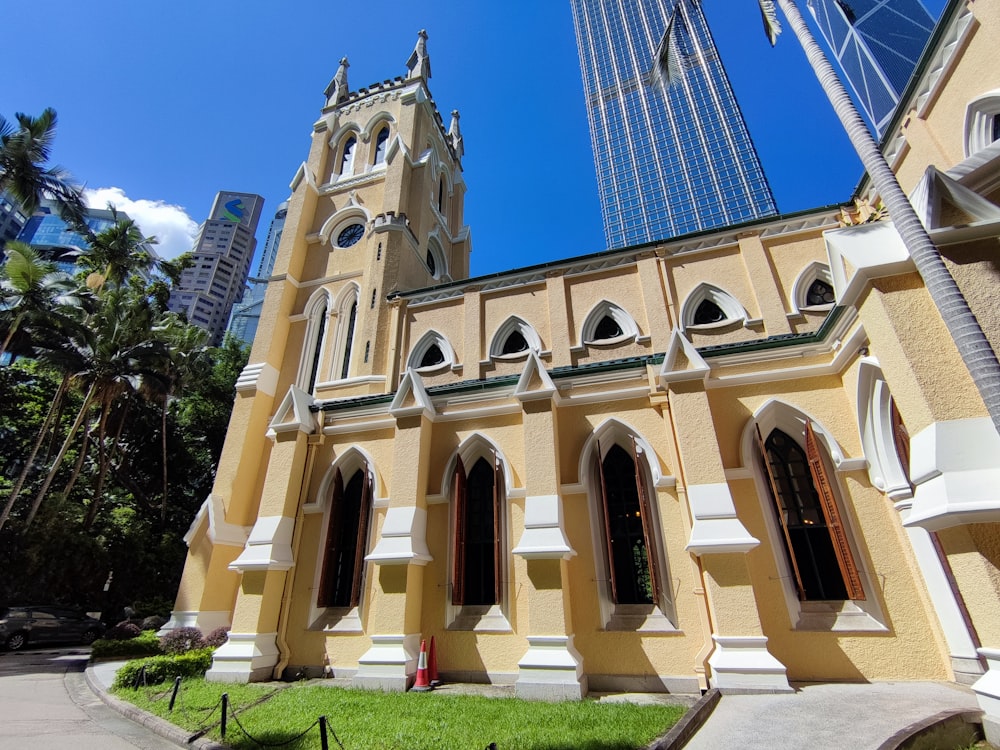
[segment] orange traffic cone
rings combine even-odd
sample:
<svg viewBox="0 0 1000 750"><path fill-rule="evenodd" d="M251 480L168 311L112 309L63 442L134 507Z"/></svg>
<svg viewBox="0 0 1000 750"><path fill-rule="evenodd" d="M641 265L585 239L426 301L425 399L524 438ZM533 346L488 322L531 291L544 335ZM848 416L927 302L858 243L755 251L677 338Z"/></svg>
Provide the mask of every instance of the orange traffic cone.
<svg viewBox="0 0 1000 750"><path fill-rule="evenodd" d="M429 684L433 687L435 687L441 684L438 674L435 641L435 639L432 635L428 657Z"/></svg>
<svg viewBox="0 0 1000 750"><path fill-rule="evenodd" d="M416 679L415 683L411 689L413 691L420 692L424 692L433 690L429 682L427 666L427 661L426 642L422 639L418 661L418 665Z"/></svg>

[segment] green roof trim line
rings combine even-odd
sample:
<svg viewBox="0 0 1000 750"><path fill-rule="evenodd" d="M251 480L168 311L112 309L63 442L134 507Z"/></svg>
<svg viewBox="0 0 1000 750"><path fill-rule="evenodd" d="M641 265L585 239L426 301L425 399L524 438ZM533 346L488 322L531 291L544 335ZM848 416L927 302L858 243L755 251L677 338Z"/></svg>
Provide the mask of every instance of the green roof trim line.
<svg viewBox="0 0 1000 750"><path fill-rule="evenodd" d="M782 334L751 341L697 348L698 353L707 358L819 343L825 339L847 308L843 306L835 306L829 313L820 327L813 333ZM638 368L661 365L665 357L665 353L652 354L577 365L568 365L554 368L548 372L554 380L595 373L606 373ZM485 391L516 384L521 374L516 374L428 387L427 392L430 397L434 396ZM310 406L312 412L329 412L352 408L392 403L395 392L391 393L334 400Z"/></svg>
<svg viewBox="0 0 1000 750"><path fill-rule="evenodd" d="M711 358L731 354L752 352L778 348L795 345L819 343L824 340L830 330L842 315L846 308L842 306L837 306L832 309L822 324L815 332L809 333L781 334L758 340L697 348L698 353L705 358Z"/></svg>

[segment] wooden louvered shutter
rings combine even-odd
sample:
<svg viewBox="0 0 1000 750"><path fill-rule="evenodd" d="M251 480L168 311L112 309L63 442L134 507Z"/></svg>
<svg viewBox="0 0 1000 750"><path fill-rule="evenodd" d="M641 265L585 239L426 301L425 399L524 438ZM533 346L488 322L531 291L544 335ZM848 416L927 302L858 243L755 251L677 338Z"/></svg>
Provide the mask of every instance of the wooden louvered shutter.
<svg viewBox="0 0 1000 750"><path fill-rule="evenodd" d="M466 476L463 463L459 455L456 459L455 472L453 478L452 496L455 507L455 536L452 578L452 604L458 606L464 603L465 534L466 498Z"/></svg>
<svg viewBox="0 0 1000 750"><path fill-rule="evenodd" d="M797 591L800 600L806 600L805 589L798 566L794 549L787 525L778 484L771 466L771 461L758 425L754 425L759 449L769 482L777 516L784 536L788 559L791 565Z"/></svg>
<svg viewBox="0 0 1000 750"><path fill-rule="evenodd" d="M894 442L898 459L908 482L910 481L910 444L908 431L903 421L894 401L890 400L891 424Z"/></svg>
<svg viewBox="0 0 1000 750"><path fill-rule="evenodd" d="M501 536L501 473L499 465L499 458L494 450L493 459L493 499L494 545L494 585L495 603L500 604L502 600L502 590L503 572L501 564L502 557Z"/></svg>
<svg viewBox="0 0 1000 750"><path fill-rule="evenodd" d="M368 536L368 528L371 499L371 485L369 477L369 468L366 462L363 467L363 481L359 512L357 535L350 606L354 607L358 606L360 602L366 547Z"/></svg>
<svg viewBox="0 0 1000 750"><path fill-rule="evenodd" d="M634 435L631 439L632 445L632 455L635 474L635 479L643 531L643 535L647 554L647 563L649 571L653 602L656 606L660 605L662 594L659 578L659 570L655 531L653 523L653 513L642 478L642 474L637 456L638 452Z"/></svg>
<svg viewBox="0 0 1000 750"><path fill-rule="evenodd" d="M332 606L333 592L336 585L336 561L332 557L337 547L336 538L342 524L343 501L344 489L341 471L337 469L334 476L332 496L331 496L323 564L317 601L318 606L324 607Z"/></svg>
<svg viewBox="0 0 1000 750"><path fill-rule="evenodd" d="M600 444L597 440L597 461L601 490L601 498L600 507L604 528L604 534L606 545L608 572L612 598L613 603L618 604L617 588L615 579L613 545L610 526L609 513L607 505L607 488L604 471L602 453Z"/></svg>
<svg viewBox="0 0 1000 750"><path fill-rule="evenodd" d="M805 428L807 460L834 549L849 599L854 600L864 600L865 596L859 573L853 557L830 480L825 469L811 422L806 421Z"/></svg>

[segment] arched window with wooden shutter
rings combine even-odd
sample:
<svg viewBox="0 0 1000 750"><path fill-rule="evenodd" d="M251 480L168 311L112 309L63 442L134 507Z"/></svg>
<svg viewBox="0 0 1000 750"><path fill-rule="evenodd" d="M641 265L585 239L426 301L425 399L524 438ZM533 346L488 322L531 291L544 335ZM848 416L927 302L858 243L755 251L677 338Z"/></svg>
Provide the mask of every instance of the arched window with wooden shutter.
<svg viewBox="0 0 1000 750"><path fill-rule="evenodd" d="M357 470L345 486L339 469L335 472L327 525L324 560L317 601L320 607L355 607L360 604L363 588L364 560L368 538L371 500L371 485L368 474L368 468L365 464L361 469Z"/></svg>
<svg viewBox="0 0 1000 750"><path fill-rule="evenodd" d="M453 500L455 508L455 533L452 578L452 604L457 606L501 604L502 599L503 561L502 534L502 489L499 459L494 455L476 459L467 475L461 457L457 458L452 484Z"/></svg>
<svg viewBox="0 0 1000 750"><path fill-rule="evenodd" d="M601 514L608 568L609 588L613 604L659 604L662 600L661 580L655 517L643 479L633 438L630 452L615 443L604 454L598 443L598 472L601 492L599 509Z"/></svg>
<svg viewBox="0 0 1000 750"><path fill-rule="evenodd" d="M865 600L865 595L858 567L855 562L834 490L811 423L806 420L804 432L804 448L794 439L780 429L773 429L765 440L757 429L758 444L786 551L800 600Z"/></svg>

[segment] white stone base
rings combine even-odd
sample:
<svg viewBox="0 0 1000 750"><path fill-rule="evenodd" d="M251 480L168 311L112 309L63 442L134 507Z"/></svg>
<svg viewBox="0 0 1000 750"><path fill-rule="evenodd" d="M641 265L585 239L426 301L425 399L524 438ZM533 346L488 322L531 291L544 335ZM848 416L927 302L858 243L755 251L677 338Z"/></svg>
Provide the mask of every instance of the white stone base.
<svg viewBox="0 0 1000 750"><path fill-rule="evenodd" d="M205 636L219 627L226 627L230 626L231 613L227 611L183 611L173 610L170 618L158 632L158 635L164 635L170 631L184 627L198 627Z"/></svg>
<svg viewBox="0 0 1000 750"><path fill-rule="evenodd" d="M373 635L371 648L359 659L357 671L353 678L352 683L355 687L393 692L402 692L407 690L413 682L416 673L420 642L420 634L407 635Z"/></svg>
<svg viewBox="0 0 1000 750"><path fill-rule="evenodd" d="M587 678L583 675L582 658L572 645L573 636L528 636L529 648L518 664L520 670L515 686L517 698L553 701L579 699L587 694Z"/></svg>
<svg viewBox="0 0 1000 750"><path fill-rule="evenodd" d="M206 680L216 682L226 682L243 683L270 680L279 657L276 641L277 634L273 632L259 634L230 632L226 643L214 652L212 666L206 674Z"/></svg>
<svg viewBox="0 0 1000 750"><path fill-rule="evenodd" d="M724 692L794 692L787 679L786 668L768 652L766 644L768 639L762 636L736 637L712 635L716 647L708 661L712 671L710 685Z"/></svg>
<svg viewBox="0 0 1000 750"><path fill-rule="evenodd" d="M1000 649L986 648L979 648L978 652L987 660L988 671L972 685L972 690L976 693L978 704L984 713L983 720L983 728L988 742L994 746L1000 746Z"/></svg>

